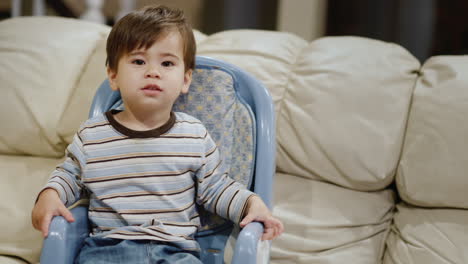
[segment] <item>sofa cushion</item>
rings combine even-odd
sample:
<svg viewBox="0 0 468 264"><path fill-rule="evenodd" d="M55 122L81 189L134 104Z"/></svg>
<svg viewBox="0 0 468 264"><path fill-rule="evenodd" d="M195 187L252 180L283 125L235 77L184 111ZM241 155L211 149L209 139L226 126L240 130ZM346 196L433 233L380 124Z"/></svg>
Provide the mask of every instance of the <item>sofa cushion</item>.
<svg viewBox="0 0 468 264"><path fill-rule="evenodd" d="M389 264L424 263L452 263L461 264L468 263L468 253L467 249L468 241L468 210L438 209L423 209L404 204L399 204L395 215L392 230L387 241L387 248L383 264Z"/></svg>
<svg viewBox="0 0 468 264"><path fill-rule="evenodd" d="M0 263L5 264L28 264L28 262L21 260L21 259L9 256L0 256Z"/></svg>
<svg viewBox="0 0 468 264"><path fill-rule="evenodd" d="M102 39L102 33L107 32L109 28L102 25L84 22L78 23L72 19L45 17L22 17L0 21L0 74L2 93L0 100L0 121L3 125L0 140L0 154L14 154L37 155L53 157L61 157L66 146L57 133L57 126L84 68L98 41Z"/></svg>
<svg viewBox="0 0 468 264"><path fill-rule="evenodd" d="M57 130L58 135L65 141L67 145L71 143L74 135L78 129L80 124L88 119L89 110L94 96L98 88L107 77L105 64L106 56L106 46L108 31L102 30L96 40L94 48L82 70L82 74L80 75L75 88L68 99L68 103L60 119Z"/></svg>
<svg viewBox="0 0 468 264"><path fill-rule="evenodd" d="M278 117L278 156L277 163L279 171L285 172L312 179L325 180L346 187L358 190L379 190L389 185L393 180L401 149L411 96L419 65L418 61L400 46L375 40L353 37L329 37L313 41L307 48L302 50L294 66L285 92L283 106Z"/></svg>
<svg viewBox="0 0 468 264"><path fill-rule="evenodd" d="M301 263L305 264L314 263L349 263L372 264L378 263L383 255L384 245L392 217L394 205L394 193L390 190L374 192L361 192L348 189L324 182L317 181L291 175L278 173L275 180L275 202L274 215L283 221L285 228L284 233L272 242L271 263Z"/></svg>
<svg viewBox="0 0 468 264"><path fill-rule="evenodd" d="M2 178L2 184L0 184L0 193L2 197L0 204L0 222L3 226L3 230L0 234L0 255L15 256L29 262L35 263L39 261L40 250L42 243L42 237L40 232L33 229L31 222L31 213L37 194L43 187L49 177L51 171L60 161L59 159L21 156L12 156L0 155L0 174Z"/></svg>
<svg viewBox="0 0 468 264"><path fill-rule="evenodd" d="M468 180L467 174L468 168L468 123L466 118L468 111L468 56L441 56L429 59L423 66L414 92L412 106L410 112L406 137L396 179L399 192L404 200L414 205L430 207L443 207L468 208L468 198L467 194Z"/></svg>

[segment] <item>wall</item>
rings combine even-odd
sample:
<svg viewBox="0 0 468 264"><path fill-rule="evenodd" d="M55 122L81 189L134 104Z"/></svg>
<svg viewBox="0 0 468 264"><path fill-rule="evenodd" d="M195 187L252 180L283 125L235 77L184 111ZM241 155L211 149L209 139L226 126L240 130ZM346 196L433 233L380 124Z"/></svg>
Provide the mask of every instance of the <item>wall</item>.
<svg viewBox="0 0 468 264"><path fill-rule="evenodd" d="M325 31L327 7L327 0L279 0L277 29L280 31L291 32L309 41L315 39L324 35Z"/></svg>

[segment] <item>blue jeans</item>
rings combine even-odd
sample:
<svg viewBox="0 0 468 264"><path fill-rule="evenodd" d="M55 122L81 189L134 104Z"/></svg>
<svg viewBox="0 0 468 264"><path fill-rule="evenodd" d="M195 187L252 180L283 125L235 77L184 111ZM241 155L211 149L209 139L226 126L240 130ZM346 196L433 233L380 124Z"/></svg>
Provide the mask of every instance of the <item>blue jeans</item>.
<svg viewBox="0 0 468 264"><path fill-rule="evenodd" d="M195 252L186 251L170 244L163 244L157 241L143 240L124 240L100 237L88 237L85 241L83 246L78 256L75 261L75 264L154 264L152 263L163 264L167 263L182 264L189 263L200 264L202 263Z"/></svg>

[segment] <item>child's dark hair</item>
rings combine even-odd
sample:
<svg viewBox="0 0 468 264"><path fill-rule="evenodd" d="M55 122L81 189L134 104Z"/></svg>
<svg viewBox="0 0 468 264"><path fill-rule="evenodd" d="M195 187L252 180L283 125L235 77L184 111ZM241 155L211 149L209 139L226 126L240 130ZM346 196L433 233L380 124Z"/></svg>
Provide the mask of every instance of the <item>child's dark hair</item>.
<svg viewBox="0 0 468 264"><path fill-rule="evenodd" d="M142 48L147 49L160 37L174 29L179 32L183 41L183 50L185 70L194 69L195 65L196 44L191 26L187 21L182 11L178 9L174 9L163 6L149 6L130 13L118 21L113 27L108 37L106 46L107 56L106 65L112 70L117 72L119 59L124 55L129 53L134 50Z"/></svg>

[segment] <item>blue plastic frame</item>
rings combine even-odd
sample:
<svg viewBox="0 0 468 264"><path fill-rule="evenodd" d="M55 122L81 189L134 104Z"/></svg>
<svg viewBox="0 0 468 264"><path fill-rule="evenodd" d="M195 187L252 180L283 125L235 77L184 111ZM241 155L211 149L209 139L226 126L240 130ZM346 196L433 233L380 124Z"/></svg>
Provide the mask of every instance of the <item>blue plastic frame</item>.
<svg viewBox="0 0 468 264"><path fill-rule="evenodd" d="M234 80L235 89L239 97L250 106L256 120L256 151L253 189L264 201L268 207L272 208L272 200L273 180L275 173L275 154L276 150L275 137L275 119L273 102L267 89L251 75L238 67L212 58L197 56L196 61L197 67L218 67L231 73ZM44 241L40 264L55 264L72 263L89 232L87 208L82 205L71 209L76 221L70 224L62 217L54 217L49 229L49 235ZM256 264L257 244L263 232L263 226L259 223L251 223L242 229L237 239L232 261L233 264ZM206 235L202 232L197 235L197 239L203 249L202 256L202 263L223 263L224 247L232 228L232 225L226 225L217 230L216 236ZM94 97L89 116L92 117L110 109L120 98L120 93L111 90L107 80L101 84Z"/></svg>

